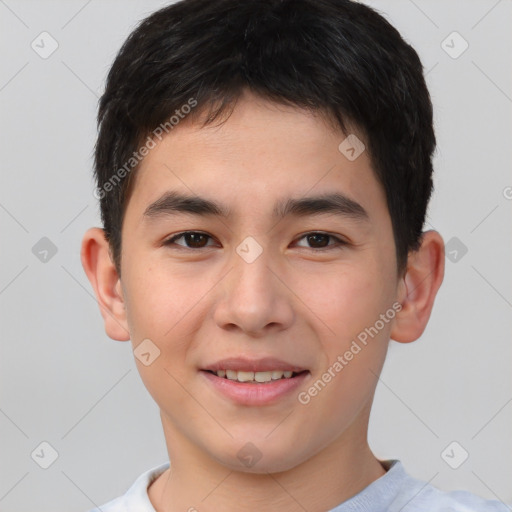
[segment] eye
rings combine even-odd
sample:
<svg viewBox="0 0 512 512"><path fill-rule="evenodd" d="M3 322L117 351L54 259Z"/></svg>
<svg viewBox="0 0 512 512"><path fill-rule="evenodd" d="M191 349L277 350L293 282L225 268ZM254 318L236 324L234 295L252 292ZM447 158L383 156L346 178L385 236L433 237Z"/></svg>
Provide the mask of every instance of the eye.
<svg viewBox="0 0 512 512"><path fill-rule="evenodd" d="M173 245L177 245L185 248L194 249L200 249L208 246L206 244L207 240L213 238L205 233L192 231L184 232L175 235L165 241L164 245L168 246ZM178 243L176 242L181 239L183 239L184 243Z"/></svg>
<svg viewBox="0 0 512 512"><path fill-rule="evenodd" d="M208 247L213 245L208 245L208 240L213 240L213 238L205 233L194 231L188 231L177 234L166 240L163 244L167 246L179 246L188 249L200 249ZM322 232L309 232L298 239L301 240L305 239L309 246L301 246L310 249L324 250L322 251L338 248L348 244L338 237ZM328 243L332 240L335 243ZM177 242L182 239L181 243Z"/></svg>
<svg viewBox="0 0 512 512"><path fill-rule="evenodd" d="M306 239L306 242L311 246L306 248L312 249L329 250L341 247L348 244L336 236L321 232L312 232L306 234L302 236L299 240ZM334 244L329 244L330 239L334 240Z"/></svg>

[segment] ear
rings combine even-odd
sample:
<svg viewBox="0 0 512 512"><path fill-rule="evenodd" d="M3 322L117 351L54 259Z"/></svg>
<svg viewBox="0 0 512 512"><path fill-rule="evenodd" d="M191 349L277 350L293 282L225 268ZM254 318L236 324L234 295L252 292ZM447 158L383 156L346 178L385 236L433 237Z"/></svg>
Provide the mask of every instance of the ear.
<svg viewBox="0 0 512 512"><path fill-rule="evenodd" d="M409 253L405 275L400 279L398 299L402 305L402 309L396 315L390 335L391 339L404 343L412 342L419 338L424 331L430 317L436 295L444 277L445 262L444 243L440 234L433 230L423 232L421 245L418 250Z"/></svg>
<svg viewBox="0 0 512 512"><path fill-rule="evenodd" d="M121 282L114 264L110 256L109 245L105 237L104 230L99 228L91 228L85 234L82 241L81 256L82 265L94 290L103 319L107 335L114 340L123 341L131 340L127 322L125 304L122 292Z"/></svg>

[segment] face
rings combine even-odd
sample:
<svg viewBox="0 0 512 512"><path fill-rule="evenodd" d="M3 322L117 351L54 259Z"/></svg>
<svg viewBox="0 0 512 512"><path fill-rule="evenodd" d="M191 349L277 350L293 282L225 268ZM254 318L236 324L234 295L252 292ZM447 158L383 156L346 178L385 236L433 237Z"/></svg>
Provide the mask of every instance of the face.
<svg viewBox="0 0 512 512"><path fill-rule="evenodd" d="M200 128L197 124L182 122L150 151L142 163L126 211L122 232L121 292L126 313L126 320L134 350L144 341L146 363L136 360L143 382L161 410L166 437L228 467L254 472L287 470L331 447L359 443L365 436L370 404L385 355L400 293L393 234L384 192L375 178L367 151L352 161L337 148L347 136L329 126L321 117L245 95L225 124ZM209 203L177 201L178 196L196 197Z"/></svg>

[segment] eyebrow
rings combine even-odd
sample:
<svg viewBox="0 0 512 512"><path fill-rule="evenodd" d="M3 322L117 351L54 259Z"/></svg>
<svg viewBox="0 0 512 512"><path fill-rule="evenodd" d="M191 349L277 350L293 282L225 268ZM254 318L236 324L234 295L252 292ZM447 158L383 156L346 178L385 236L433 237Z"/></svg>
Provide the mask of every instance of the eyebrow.
<svg viewBox="0 0 512 512"><path fill-rule="evenodd" d="M321 195L298 198L289 198L278 202L273 209L273 217L278 220L288 216L296 216L300 217L324 214L332 214L353 219L357 221L369 221L369 216L367 212L360 204L341 193L329 193ZM187 195L173 191L168 191L146 208L143 215L144 219L176 215L182 213L200 216L215 216L227 218L232 214L230 209L214 201L198 196Z"/></svg>

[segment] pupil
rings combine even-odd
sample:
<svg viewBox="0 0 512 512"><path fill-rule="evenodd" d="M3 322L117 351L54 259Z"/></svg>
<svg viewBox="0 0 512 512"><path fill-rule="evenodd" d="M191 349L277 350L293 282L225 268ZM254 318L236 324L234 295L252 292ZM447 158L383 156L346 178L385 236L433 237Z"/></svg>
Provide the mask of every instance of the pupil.
<svg viewBox="0 0 512 512"><path fill-rule="evenodd" d="M192 246L195 247L201 247L205 245L200 243L201 236L204 240L206 238L205 235L197 233L190 233L184 236L188 237L187 238L187 244Z"/></svg>
<svg viewBox="0 0 512 512"><path fill-rule="evenodd" d="M323 247L327 246L327 243L323 243L317 244L315 246L315 239L317 243L319 238L322 239L323 237L324 242L327 242L328 235L320 234L311 234L313 235L308 235L308 243L309 243L315 247Z"/></svg>

